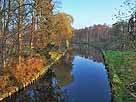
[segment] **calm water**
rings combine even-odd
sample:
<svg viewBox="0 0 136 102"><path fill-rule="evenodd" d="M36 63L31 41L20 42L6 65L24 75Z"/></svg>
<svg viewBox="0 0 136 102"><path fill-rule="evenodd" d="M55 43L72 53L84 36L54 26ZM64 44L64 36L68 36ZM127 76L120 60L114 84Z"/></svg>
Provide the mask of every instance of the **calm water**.
<svg viewBox="0 0 136 102"><path fill-rule="evenodd" d="M66 54L57 64L53 66L51 70L32 85L31 85L27 88L26 89L21 91L15 95L11 97L6 99L5 101L10 102L111 102L111 98L110 87L108 79L107 72L103 63L103 59L101 53L96 49L90 46L86 45L73 45L72 47Z"/></svg>
<svg viewBox="0 0 136 102"><path fill-rule="evenodd" d="M61 85L61 87L66 97L65 99L68 100L65 102L110 102L111 99L110 88L107 73L104 65L103 62L101 54L99 51L92 47L86 46L76 46L75 49L74 47L70 53L71 54L67 54L63 60L62 59L61 65L56 67L56 73L58 81ZM61 75L63 71L64 74L65 72L65 75ZM71 69L70 67L71 64ZM69 59L68 58L69 55ZM57 71L58 70L60 71Z"/></svg>

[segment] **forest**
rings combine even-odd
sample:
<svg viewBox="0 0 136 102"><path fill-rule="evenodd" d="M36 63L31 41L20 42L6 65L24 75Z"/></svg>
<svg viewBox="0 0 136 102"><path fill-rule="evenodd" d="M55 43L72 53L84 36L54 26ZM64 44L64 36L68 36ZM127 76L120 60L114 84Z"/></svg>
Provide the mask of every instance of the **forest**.
<svg viewBox="0 0 136 102"><path fill-rule="evenodd" d="M13 91L16 87L21 87L24 83L28 83L32 81L30 80L42 71L41 70L45 69L47 65L48 65L52 62L65 51L65 49L69 46L68 43L73 35L73 29L71 25L73 21L73 17L68 14L62 12L58 12L56 7L60 4L56 2L58 1L46 0L0 0L0 60L0 98L5 98L2 94Z"/></svg>

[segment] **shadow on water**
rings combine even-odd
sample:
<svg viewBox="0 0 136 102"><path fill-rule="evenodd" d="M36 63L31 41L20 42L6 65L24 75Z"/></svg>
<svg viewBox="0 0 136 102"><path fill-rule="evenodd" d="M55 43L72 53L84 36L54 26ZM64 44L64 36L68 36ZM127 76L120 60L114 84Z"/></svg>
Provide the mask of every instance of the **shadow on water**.
<svg viewBox="0 0 136 102"><path fill-rule="evenodd" d="M50 68L47 73L38 80L32 85L31 85L25 89L23 90L22 90L14 95L4 100L4 102L61 102L60 98L62 94L61 91L60 87L57 84L54 80L55 78L55 74Z"/></svg>
<svg viewBox="0 0 136 102"><path fill-rule="evenodd" d="M7 102L111 102L111 98L110 87L107 72L103 63L103 59L101 53L96 49L95 48L88 45L72 45L72 47L59 62L52 67L45 75L32 85L31 85L27 88L26 89L21 91L15 95L5 100Z"/></svg>

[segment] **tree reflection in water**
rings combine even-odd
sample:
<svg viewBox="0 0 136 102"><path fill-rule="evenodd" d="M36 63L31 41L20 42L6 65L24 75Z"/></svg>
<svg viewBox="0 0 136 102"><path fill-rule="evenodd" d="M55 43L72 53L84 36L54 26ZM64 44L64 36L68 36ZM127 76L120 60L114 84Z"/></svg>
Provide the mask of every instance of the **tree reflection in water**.
<svg viewBox="0 0 136 102"><path fill-rule="evenodd" d="M31 85L23 90L22 90L11 97L3 101L6 102L68 102L69 100L69 92L65 89L63 88L65 87L71 83L73 82L74 78L71 74L73 64L74 56L81 56L91 60L95 60L98 62L103 62L103 60L102 56L98 50L88 45L73 45L72 47L59 62L52 67L52 69L49 69L48 72L39 79L32 85ZM71 98L73 97L71 96L70 96Z"/></svg>
<svg viewBox="0 0 136 102"><path fill-rule="evenodd" d="M55 74L61 88L65 94L63 94L65 100L64 102L106 102L110 102L110 89L107 76L107 72L103 63L104 63L103 57L101 52L98 49L87 44L85 45L82 44L82 45L73 44L72 49L68 51L65 55L60 61L53 69L55 69ZM102 90L101 91L101 92L98 91Z"/></svg>
<svg viewBox="0 0 136 102"><path fill-rule="evenodd" d="M23 90L22 90L14 95L4 100L4 102L64 102L64 98L66 98L61 94L63 94L58 84L57 83L54 72L50 69L49 69L47 73L43 76L36 82L35 83L34 85L31 85L27 88Z"/></svg>

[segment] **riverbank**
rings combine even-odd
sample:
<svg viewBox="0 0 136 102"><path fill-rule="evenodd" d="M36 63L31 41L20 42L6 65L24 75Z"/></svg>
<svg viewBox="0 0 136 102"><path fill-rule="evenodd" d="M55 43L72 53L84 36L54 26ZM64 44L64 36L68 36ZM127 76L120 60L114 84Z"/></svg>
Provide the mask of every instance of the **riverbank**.
<svg viewBox="0 0 136 102"><path fill-rule="evenodd" d="M51 62L47 64L43 63L43 60L39 57L28 59L21 63L21 65L16 65L18 66L13 69L15 70L9 70L6 74L4 72L4 75L7 75L5 76L0 76L0 91L1 89L0 94L0 101L7 97L11 96L12 95L20 90L21 90L31 84L35 81L45 73L46 73L49 68L54 64L63 56L64 56L64 55L66 51L64 52L50 52L51 58ZM5 77L8 79L3 81L3 78L5 78ZM30 66L31 64L31 67L28 68L28 66ZM12 79L9 78L12 76ZM31 70L31 72L27 72L29 71ZM27 65L26 63L27 61ZM13 78L14 76L14 80ZM17 73L14 73L15 72Z"/></svg>
<svg viewBox="0 0 136 102"><path fill-rule="evenodd" d="M136 81L136 52L132 51L105 51L105 55L106 63L108 64L108 68L110 76L111 83L113 95L113 102L133 102L135 101L134 97L133 97L128 89L128 86L132 83Z"/></svg>

